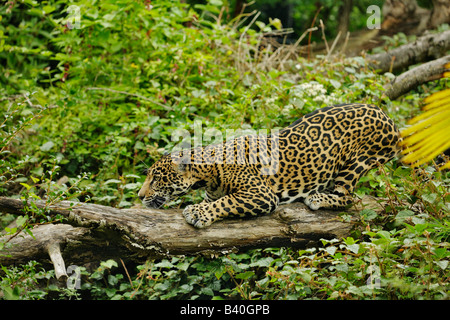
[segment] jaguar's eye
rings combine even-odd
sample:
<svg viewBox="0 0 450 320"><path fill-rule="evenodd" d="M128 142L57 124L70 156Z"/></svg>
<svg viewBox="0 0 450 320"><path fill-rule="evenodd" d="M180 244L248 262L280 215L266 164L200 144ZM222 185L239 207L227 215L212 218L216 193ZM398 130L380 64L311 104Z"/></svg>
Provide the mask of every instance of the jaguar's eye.
<svg viewBox="0 0 450 320"><path fill-rule="evenodd" d="M160 176L154 175L151 182L152 185L156 183L160 180Z"/></svg>

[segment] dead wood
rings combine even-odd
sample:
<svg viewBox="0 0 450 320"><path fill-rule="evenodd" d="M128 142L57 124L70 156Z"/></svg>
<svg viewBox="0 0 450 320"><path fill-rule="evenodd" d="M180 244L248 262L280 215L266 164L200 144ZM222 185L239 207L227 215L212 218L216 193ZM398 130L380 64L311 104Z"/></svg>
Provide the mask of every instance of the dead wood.
<svg viewBox="0 0 450 320"><path fill-rule="evenodd" d="M348 236L352 228L352 223L342 221L335 211L310 211L303 203L298 203L280 206L273 214L252 219L231 219L218 222L205 229L196 229L185 222L180 210L176 209L159 210L138 208L120 209L95 204L79 203L72 207L70 202L63 201L48 208L50 215L59 214L66 218L65 223L40 225L31 230L34 238L27 234L21 234L11 239L0 253L0 264L7 265L25 263L30 260L48 261L49 253L60 277L65 276L64 265L81 264L108 259L116 259L121 258L128 261L143 262L147 259L174 255L219 254L244 249L286 246L303 248L315 245L323 238L330 239ZM22 201L0 196L0 212L19 214L24 211ZM37 201L36 206L41 207L46 204L42 201ZM353 214L358 211L355 207L347 211ZM0 242L8 240L5 235Z"/></svg>
<svg viewBox="0 0 450 320"><path fill-rule="evenodd" d="M415 41L401 46L387 52L370 55L367 57L371 62L370 66L382 73L390 71L391 72L395 72L408 67L409 66L433 60L445 56L450 48L450 30L436 34L431 34L420 37Z"/></svg>
<svg viewBox="0 0 450 320"><path fill-rule="evenodd" d="M419 86L424 83L442 78L444 76L444 72L449 72L450 69L445 67L450 63L450 55L422 64L403 73L398 76L386 86L385 85L386 92L385 92L389 99L394 100Z"/></svg>

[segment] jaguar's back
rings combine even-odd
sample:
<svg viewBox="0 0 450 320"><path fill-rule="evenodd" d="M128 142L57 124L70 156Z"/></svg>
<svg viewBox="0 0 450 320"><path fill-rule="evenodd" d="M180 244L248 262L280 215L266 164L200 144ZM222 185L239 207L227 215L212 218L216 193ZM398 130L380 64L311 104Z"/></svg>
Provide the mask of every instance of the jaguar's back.
<svg viewBox="0 0 450 320"><path fill-rule="evenodd" d="M328 107L320 109L301 118L279 133L279 170L270 180L281 203L287 203L302 200L308 196L325 190L343 196L351 194L360 177L369 170L392 159L398 151L399 132L391 119L387 117L381 109L374 105L360 104L348 104ZM336 197L332 196L328 207L341 207L349 201L333 201ZM315 196L306 203L313 209L317 209L318 203L311 201L320 196Z"/></svg>

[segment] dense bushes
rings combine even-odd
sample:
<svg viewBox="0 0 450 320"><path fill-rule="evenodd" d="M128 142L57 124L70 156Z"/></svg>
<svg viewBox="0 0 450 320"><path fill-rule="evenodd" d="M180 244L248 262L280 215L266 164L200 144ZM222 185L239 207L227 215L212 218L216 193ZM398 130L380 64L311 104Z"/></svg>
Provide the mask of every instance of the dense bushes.
<svg viewBox="0 0 450 320"><path fill-rule="evenodd" d="M4 196L40 197L52 201L68 198L124 207L138 203L135 195L143 180L140 170L174 146L171 135L175 128L184 128L193 132L193 120L201 120L203 129L272 128L285 126L302 115L331 103L354 102L380 102L384 84L390 81L390 75L378 75L368 68L365 59L339 57L291 60L271 53L264 44L262 35L277 31L277 25L254 24L252 29L245 25L256 16L240 17L226 21L219 8L211 4L192 6L176 1L139 2L83 0L77 3L80 16L63 1L9 3L0 9L1 108L3 113L0 164L0 194ZM118 298L122 299L213 298L272 299L310 298L327 299L392 298L396 299L449 298L449 271L448 172L435 172L432 166L416 171L393 163L382 170L374 170L358 184L357 196L371 194L387 200L383 215L364 209L351 238L323 242L323 247L298 251L288 248L257 250L213 258L187 257L151 262L130 271L130 280L122 267L113 261L104 262L95 270L81 269L82 285L80 290L62 289L52 284L53 271L44 271L35 263L15 268L4 268L0 284L5 298ZM382 106L401 128L407 118L418 112L419 96L447 85L442 81L394 102L384 100ZM12 235L22 228L31 232L32 224L48 222L45 212L36 213L31 210L30 214L18 221L17 228L5 230ZM2 228L17 217L0 216ZM198 201L199 194L187 195L184 201ZM345 212L339 214L341 219L348 219ZM80 29L71 28L78 20ZM183 206L182 200L173 204Z"/></svg>

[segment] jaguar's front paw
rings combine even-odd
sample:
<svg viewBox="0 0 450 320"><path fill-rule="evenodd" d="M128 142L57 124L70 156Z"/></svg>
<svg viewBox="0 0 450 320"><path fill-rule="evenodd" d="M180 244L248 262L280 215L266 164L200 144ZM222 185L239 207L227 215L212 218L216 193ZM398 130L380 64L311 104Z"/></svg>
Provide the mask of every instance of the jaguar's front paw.
<svg viewBox="0 0 450 320"><path fill-rule="evenodd" d="M320 199L320 195L316 194L312 194L314 195L310 195L305 198L304 203L312 210L318 210L320 207L321 209L322 200Z"/></svg>
<svg viewBox="0 0 450 320"><path fill-rule="evenodd" d="M183 212L183 216L185 217L186 222L192 225L197 228L204 228L210 225L214 222L210 216L208 214L208 206L205 204L193 204L195 205L190 205L185 208Z"/></svg>

